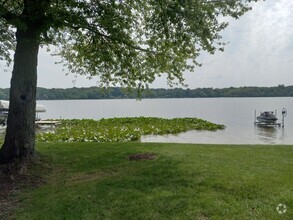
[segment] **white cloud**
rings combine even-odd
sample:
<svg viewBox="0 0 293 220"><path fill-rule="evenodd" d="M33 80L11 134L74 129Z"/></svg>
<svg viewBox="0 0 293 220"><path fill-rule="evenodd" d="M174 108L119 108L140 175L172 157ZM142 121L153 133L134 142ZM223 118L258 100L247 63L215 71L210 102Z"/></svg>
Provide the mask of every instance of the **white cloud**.
<svg viewBox="0 0 293 220"><path fill-rule="evenodd" d="M290 71L293 67L293 13L293 1L289 0L266 0L268 1L256 3L252 11L249 12L239 20L231 21L229 27L223 33L224 40L231 42L227 45L224 53L218 53L213 56L204 54L201 58L204 66L198 69L193 73L189 73L185 74L190 87L215 87L246 86L252 85L261 86L273 86L278 84L293 85L293 79L290 74Z"/></svg>

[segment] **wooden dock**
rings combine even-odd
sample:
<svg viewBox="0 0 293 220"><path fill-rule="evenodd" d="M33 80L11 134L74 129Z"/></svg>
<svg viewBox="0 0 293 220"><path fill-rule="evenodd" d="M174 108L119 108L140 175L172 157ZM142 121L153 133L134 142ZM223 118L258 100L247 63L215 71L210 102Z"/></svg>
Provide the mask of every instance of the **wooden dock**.
<svg viewBox="0 0 293 220"><path fill-rule="evenodd" d="M60 122L62 121L51 120L40 120L35 122L37 126L53 126L51 127L56 126L62 123Z"/></svg>

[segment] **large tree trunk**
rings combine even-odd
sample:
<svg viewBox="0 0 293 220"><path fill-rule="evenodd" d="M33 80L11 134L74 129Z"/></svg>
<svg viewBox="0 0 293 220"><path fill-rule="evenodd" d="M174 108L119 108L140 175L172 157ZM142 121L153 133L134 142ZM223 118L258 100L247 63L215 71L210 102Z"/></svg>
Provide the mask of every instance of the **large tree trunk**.
<svg viewBox="0 0 293 220"><path fill-rule="evenodd" d="M6 134L4 143L0 151L0 163L5 163L10 161L15 158L24 158L34 153L35 145L35 116L36 98L37 76L37 60L39 45L37 34L33 27L28 27L25 29L18 29L16 35L17 44L14 59L14 65L12 75L10 93L10 103Z"/></svg>

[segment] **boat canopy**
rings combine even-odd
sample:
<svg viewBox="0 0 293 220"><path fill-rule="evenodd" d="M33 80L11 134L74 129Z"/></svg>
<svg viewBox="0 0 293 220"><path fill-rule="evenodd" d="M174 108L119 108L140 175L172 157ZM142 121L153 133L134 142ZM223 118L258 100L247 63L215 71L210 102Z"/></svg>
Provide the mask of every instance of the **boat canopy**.
<svg viewBox="0 0 293 220"><path fill-rule="evenodd" d="M0 100L0 110L8 110L9 108L9 101L4 100ZM46 112L46 109L44 105L41 105L37 104L36 107L36 112Z"/></svg>
<svg viewBox="0 0 293 220"><path fill-rule="evenodd" d="M46 109L44 105L41 105L37 104L36 107L36 112L46 112Z"/></svg>
<svg viewBox="0 0 293 220"><path fill-rule="evenodd" d="M0 110L8 110L9 108L9 101L1 100L0 101Z"/></svg>

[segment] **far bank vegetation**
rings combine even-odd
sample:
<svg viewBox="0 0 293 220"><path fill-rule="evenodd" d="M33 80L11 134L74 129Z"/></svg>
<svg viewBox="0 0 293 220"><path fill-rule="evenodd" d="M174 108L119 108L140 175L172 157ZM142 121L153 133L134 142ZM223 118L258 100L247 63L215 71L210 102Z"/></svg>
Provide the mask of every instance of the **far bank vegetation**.
<svg viewBox="0 0 293 220"><path fill-rule="evenodd" d="M278 85L274 87L242 87L236 88L234 87L218 89L216 88L208 88L186 89L179 88L167 89L159 88L161 89L147 89L142 91L140 95L141 98L192 98L227 97L293 97L293 86ZM37 100L53 100L76 99L134 99L138 97L138 90L128 90L118 87L101 88L97 87L81 88L67 88L66 89L56 88L49 89L45 88L38 88L37 93ZM0 89L0 99L7 100L9 99L9 89Z"/></svg>

